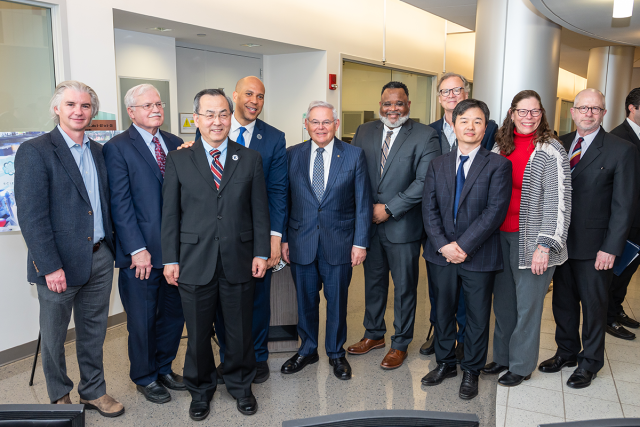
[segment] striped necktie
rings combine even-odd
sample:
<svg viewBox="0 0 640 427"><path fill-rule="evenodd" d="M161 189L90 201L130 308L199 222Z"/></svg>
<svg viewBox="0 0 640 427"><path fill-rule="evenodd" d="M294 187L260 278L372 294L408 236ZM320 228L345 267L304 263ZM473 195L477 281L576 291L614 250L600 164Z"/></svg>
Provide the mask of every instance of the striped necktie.
<svg viewBox="0 0 640 427"><path fill-rule="evenodd" d="M584 140L584 138L580 137L579 137L574 148L570 158L570 168L572 173L581 158L581 153L582 149L581 144Z"/></svg>
<svg viewBox="0 0 640 427"><path fill-rule="evenodd" d="M211 164L211 171L213 172L215 184L216 184L216 189L219 189L221 182L222 175L223 171L223 167L219 159L221 152L215 149L210 151L210 155L214 158Z"/></svg>
<svg viewBox="0 0 640 427"><path fill-rule="evenodd" d="M384 169L385 164L389 153L390 147L390 142L393 131L388 131L382 148L382 152L380 170L380 176L382 176Z"/></svg>

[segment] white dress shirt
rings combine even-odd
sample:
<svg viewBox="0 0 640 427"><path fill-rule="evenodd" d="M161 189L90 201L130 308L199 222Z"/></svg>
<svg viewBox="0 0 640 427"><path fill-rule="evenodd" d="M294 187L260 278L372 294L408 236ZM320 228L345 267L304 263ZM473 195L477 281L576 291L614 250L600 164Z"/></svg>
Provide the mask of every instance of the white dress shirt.
<svg viewBox="0 0 640 427"><path fill-rule="evenodd" d="M389 151L390 151L393 144L402 126L399 126L394 128L390 128L383 124L384 130L382 137L381 148L385 147L384 146L384 144L388 132L391 131L393 132L389 144Z"/></svg>
<svg viewBox="0 0 640 427"><path fill-rule="evenodd" d="M599 128L597 130L583 137L583 141L581 143L581 150L580 159L584 156L587 150L599 132ZM570 159L573 152L576 145L577 141L581 136L577 132L571 146L568 155Z"/></svg>
<svg viewBox="0 0 640 427"><path fill-rule="evenodd" d="M334 139L328 145L324 147L324 152L322 153L324 162L324 186L326 192L326 190L331 162L333 147L334 149ZM317 149L320 147L311 139L311 145L310 168L309 172L310 174L310 182L313 183L314 164L317 154L318 156Z"/></svg>
<svg viewBox="0 0 640 427"><path fill-rule="evenodd" d="M632 128L638 138L640 138L640 126L631 120L632 119L626 118L627 121Z"/></svg>
<svg viewBox="0 0 640 427"><path fill-rule="evenodd" d="M464 163L463 168L465 179L467 176L474 159L480 148L480 145L477 147L472 151L468 154L469 158L469 159ZM456 175L461 161L460 156L466 154L462 154L459 147L458 147L457 151L456 166Z"/></svg>
<svg viewBox="0 0 640 427"><path fill-rule="evenodd" d="M230 132L228 136L232 140L237 142L239 135L239 128L243 126L236 120L235 115L232 115ZM248 124L249 125L244 126L246 130L244 131L243 135L245 143L245 147L249 148L250 143L253 133L255 126L256 121L255 120Z"/></svg>

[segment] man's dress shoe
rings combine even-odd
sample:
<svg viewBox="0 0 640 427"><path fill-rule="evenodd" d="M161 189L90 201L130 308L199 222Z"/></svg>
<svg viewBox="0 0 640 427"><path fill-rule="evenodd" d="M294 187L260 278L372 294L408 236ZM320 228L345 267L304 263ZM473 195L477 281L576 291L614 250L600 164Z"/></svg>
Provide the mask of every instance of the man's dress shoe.
<svg viewBox="0 0 640 427"><path fill-rule="evenodd" d="M354 355L360 355L365 354L374 349L383 348L385 347L385 342L384 337L379 340L372 340L367 338L363 338L357 343L348 347L347 352Z"/></svg>
<svg viewBox="0 0 640 427"><path fill-rule="evenodd" d="M420 351L420 354L425 355L431 355L435 353L435 349L434 346L435 342L434 335L432 335L432 337L427 340L421 347L419 351Z"/></svg>
<svg viewBox="0 0 640 427"><path fill-rule="evenodd" d="M335 358L329 360L330 365L333 366L333 372L335 376L339 379L344 380L350 380L352 376L352 370L350 365L345 357L341 357Z"/></svg>
<svg viewBox="0 0 640 427"><path fill-rule="evenodd" d="M137 390L143 394L148 401L159 404L165 403L171 400L171 396L167 390L162 384L157 381L155 381L144 387L140 385L136 385Z"/></svg>
<svg viewBox="0 0 640 427"><path fill-rule="evenodd" d="M586 388L586 387L590 386L592 380L596 378L596 374L582 368L577 368L569 378L567 382L567 386L576 389Z"/></svg>
<svg viewBox="0 0 640 427"><path fill-rule="evenodd" d="M640 322L639 322L634 319L629 317L623 310L623 311L619 313L616 317L616 321L620 324L627 327L633 328L635 329L640 328Z"/></svg>
<svg viewBox="0 0 640 427"><path fill-rule="evenodd" d="M613 336L617 338L628 340L632 340L636 338L636 335L624 328L621 324L616 321L606 326L606 332Z"/></svg>
<svg viewBox="0 0 640 427"><path fill-rule="evenodd" d="M440 363L421 380L422 384L426 386L435 386L440 384L447 378L452 378L457 376L457 365L447 365L443 363Z"/></svg>
<svg viewBox="0 0 640 427"><path fill-rule="evenodd" d="M577 358L575 357L565 359L565 358L556 354L556 355L549 359L542 362L538 367L539 371L546 373L554 373L559 372L565 367L573 367L577 366Z"/></svg>
<svg viewBox="0 0 640 427"><path fill-rule="evenodd" d="M281 368L281 372L285 374L291 374L296 373L302 370L307 365L316 363L320 360L317 352L308 356L302 356L297 353L283 364Z"/></svg>
<svg viewBox="0 0 640 427"><path fill-rule="evenodd" d="M521 384L522 382L531 378L531 374L524 376L519 375L509 371L498 380L499 384L506 387L513 387Z"/></svg>
<svg viewBox="0 0 640 427"><path fill-rule="evenodd" d="M237 400L237 407L238 411L245 415L252 415L256 413L258 409L258 405L254 395L252 393L250 396L239 398Z"/></svg>
<svg viewBox="0 0 640 427"><path fill-rule="evenodd" d="M210 402L200 401L192 401L189 408L189 417L195 421L200 421L206 419L210 412Z"/></svg>
<svg viewBox="0 0 640 427"><path fill-rule="evenodd" d="M476 375L467 370L463 370L463 378L459 390L459 397L463 399L468 400L472 399L478 395L478 375Z"/></svg>
<svg viewBox="0 0 640 427"><path fill-rule="evenodd" d="M267 361L263 361L261 362L257 362L256 365L256 375L253 381L253 383L258 384L263 383L268 380L270 376L270 372L268 363Z"/></svg>
<svg viewBox="0 0 640 427"><path fill-rule="evenodd" d="M464 342L458 342L455 349L455 355L457 360L457 364L460 364L464 357Z"/></svg>
<svg viewBox="0 0 640 427"><path fill-rule="evenodd" d="M407 357L407 352L391 348L381 363L381 368L388 370L396 369L402 365L404 361Z"/></svg>
<svg viewBox="0 0 640 427"><path fill-rule="evenodd" d="M161 375L158 377L158 381L167 388L172 390L183 391L187 390L186 386L183 382L183 377L173 372L165 375Z"/></svg>
<svg viewBox="0 0 640 427"><path fill-rule="evenodd" d="M489 362L485 367L481 369L481 373L487 375L492 375L499 374L504 371L508 369L508 367L506 366L500 365L494 362Z"/></svg>

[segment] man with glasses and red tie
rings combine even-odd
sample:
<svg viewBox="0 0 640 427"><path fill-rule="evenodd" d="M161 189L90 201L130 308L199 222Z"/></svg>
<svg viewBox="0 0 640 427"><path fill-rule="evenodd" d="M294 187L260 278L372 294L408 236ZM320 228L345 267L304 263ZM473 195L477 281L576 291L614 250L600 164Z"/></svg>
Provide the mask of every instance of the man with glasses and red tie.
<svg viewBox="0 0 640 427"><path fill-rule="evenodd" d="M120 269L118 281L121 301L127 314L128 348L130 363L130 377L140 392L151 402L161 404L171 400L171 396L167 389L187 391L181 376L172 372L172 363L176 356L184 324L184 320L179 292L175 287L169 286L164 278L160 239L162 207L162 191L167 153L174 150L182 143L182 139L160 129L164 121L164 104L155 86L148 84L141 84L130 89L126 94L124 100L132 125L124 132L111 139L103 148L109 178L111 211L116 234L116 249L115 266Z"/></svg>
<svg viewBox="0 0 640 427"><path fill-rule="evenodd" d="M567 386L578 389L588 387L604 364L604 350L608 297L613 274L612 270L616 257L622 254L634 217L638 196L637 173L639 165L639 156L636 148L630 143L604 131L601 124L606 113L604 97L600 91L593 89L584 89L576 97L570 112L578 130L560 138L569 155L572 183L572 199L571 222L568 232L567 245L569 259L555 270L553 281L553 312L556 323L555 337L558 348L555 356L541 363L538 370L548 373L558 372L564 367L577 367L567 382ZM583 310L582 333L582 343L579 334L581 305Z"/></svg>

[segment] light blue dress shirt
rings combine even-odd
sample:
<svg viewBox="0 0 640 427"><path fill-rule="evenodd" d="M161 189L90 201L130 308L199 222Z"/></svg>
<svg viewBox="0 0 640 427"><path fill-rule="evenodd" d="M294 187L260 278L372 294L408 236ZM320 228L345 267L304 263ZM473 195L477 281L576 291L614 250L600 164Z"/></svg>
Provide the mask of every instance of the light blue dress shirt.
<svg viewBox="0 0 640 427"><path fill-rule="evenodd" d="M105 236L101 207L98 175L89 144L89 140L88 135L84 134L82 146L75 143L62 129L59 125L57 127L68 146L80 171L91 205L93 212L94 224L93 243L99 243Z"/></svg>

